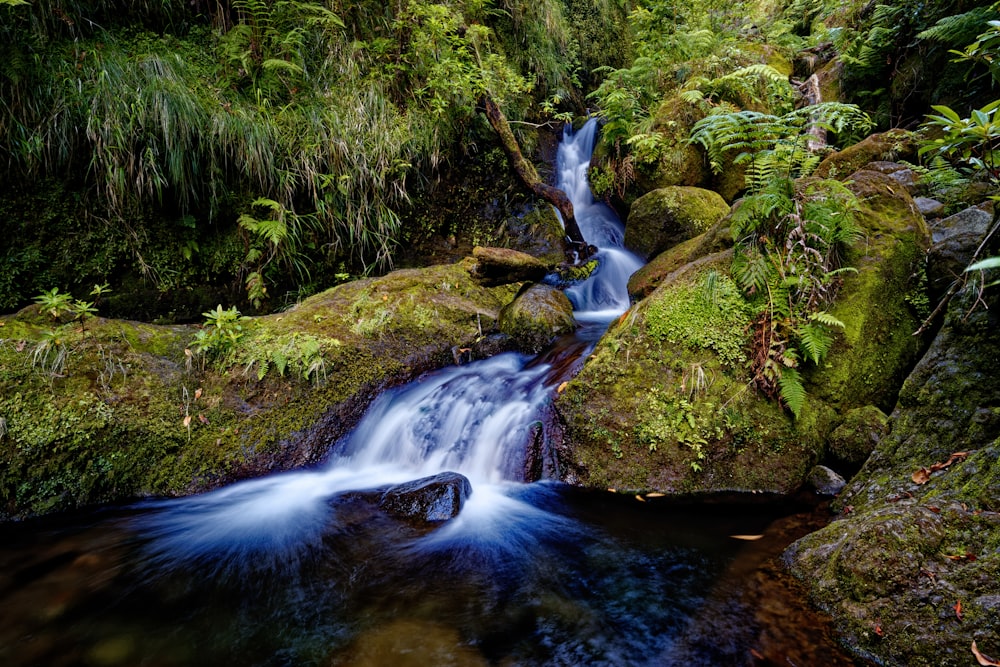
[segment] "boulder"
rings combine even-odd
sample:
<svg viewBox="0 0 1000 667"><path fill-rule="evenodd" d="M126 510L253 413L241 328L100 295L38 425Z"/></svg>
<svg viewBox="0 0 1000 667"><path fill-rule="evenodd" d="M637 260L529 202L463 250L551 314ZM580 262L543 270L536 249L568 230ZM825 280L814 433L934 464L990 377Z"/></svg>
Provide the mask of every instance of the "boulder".
<svg viewBox="0 0 1000 667"><path fill-rule="evenodd" d="M535 353L547 346L555 338L561 335L571 333L576 327L572 304L566 295L560 290L545 284L534 284L518 295L515 300L502 309L499 316L499 327L502 332L512 337L518 348L526 352Z"/></svg>
<svg viewBox="0 0 1000 667"><path fill-rule="evenodd" d="M652 191L637 199L631 206L627 220L624 243L626 247L645 257L650 258L675 245L705 232L728 214L730 207L718 193L700 188L687 186L671 186Z"/></svg>
<svg viewBox="0 0 1000 667"><path fill-rule="evenodd" d="M455 349L462 350L463 360L498 352L496 338L489 336L503 307L517 295L519 284L486 288L471 276L476 261L469 257L459 263L395 271L384 276L345 283L308 298L285 312L261 317L244 317L234 323L232 344L216 348L216 356L199 356L196 336L210 333L211 327L153 325L98 318L65 326L56 343L47 332L55 327L35 305L0 321L0 519L9 519L144 496L180 495L208 490L236 480L318 463L326 458L333 444L357 422L375 395L429 370L455 364ZM47 362L31 364L33 352L53 347Z"/></svg>
<svg viewBox="0 0 1000 667"><path fill-rule="evenodd" d="M937 300L945 294L955 280L962 278L965 268L971 264L975 253L985 236L993 217L987 206L969 208L934 223L931 228L934 243L929 250L927 258L927 269L928 287L932 300Z"/></svg>
<svg viewBox="0 0 1000 667"><path fill-rule="evenodd" d="M848 411L843 421L828 437L828 454L833 460L846 467L855 470L859 468L881 441L888 433L888 417L883 411L874 406L870 405Z"/></svg>
<svg viewBox="0 0 1000 667"><path fill-rule="evenodd" d="M831 614L846 645L857 655L877 664L945 667L975 664L971 648L974 641L983 653L1000 655L1000 618L997 614L997 583L1000 579L1000 415L1000 374L995 372L995 360L1000 358L1000 291L968 285L951 300L945 322L926 354L905 381L891 419L891 429L837 500L838 520L792 544L783 556L793 572L806 585L814 602Z"/></svg>
<svg viewBox="0 0 1000 667"><path fill-rule="evenodd" d="M381 509L393 516L420 523L437 523L451 519L459 514L466 500L472 493L471 484L467 478L460 474L452 472L444 472L436 475L393 486L381 493L378 504Z"/></svg>
<svg viewBox="0 0 1000 667"><path fill-rule="evenodd" d="M670 280L670 275L691 262L700 261L705 256L726 250L734 245L727 217L699 236L680 243L661 253L635 272L628 280L628 292L633 300L638 301L648 296L662 283Z"/></svg>
<svg viewBox="0 0 1000 667"><path fill-rule="evenodd" d="M832 154L823 159L814 174L821 178L834 178L846 180L855 172L865 167L868 163L901 160L912 160L916 158L917 144L913 134L903 130L893 129L886 132L874 134L855 144Z"/></svg>
<svg viewBox="0 0 1000 667"><path fill-rule="evenodd" d="M489 286L495 286L520 282L541 280L548 273L548 267L539 260L531 255L518 251L504 248L484 247L476 246L473 250L473 256L477 262L472 275L483 284Z"/></svg>
<svg viewBox="0 0 1000 667"><path fill-rule="evenodd" d="M732 491L790 493L802 485L810 469L824 458L826 438L850 410L868 405L893 405L900 382L921 352L921 341L911 335L920 323L905 299L916 283L929 234L908 193L884 174L858 171L851 186L859 198L857 221L866 235L846 257L857 273L845 273L839 297L830 310L846 325L820 369L803 373L809 394L798 419L793 419L779 403L748 389L748 339L754 313L730 275L732 252L727 250L696 256L714 246L706 241L690 241L667 253L671 263L650 293L611 326L579 373L556 398L554 404L565 425L563 442L558 448L563 479L591 487L682 495Z"/></svg>
<svg viewBox="0 0 1000 667"><path fill-rule="evenodd" d="M825 466L817 465L810 470L806 478L806 485L813 489L818 495L825 496L836 496L846 486L846 482L843 477L831 469Z"/></svg>

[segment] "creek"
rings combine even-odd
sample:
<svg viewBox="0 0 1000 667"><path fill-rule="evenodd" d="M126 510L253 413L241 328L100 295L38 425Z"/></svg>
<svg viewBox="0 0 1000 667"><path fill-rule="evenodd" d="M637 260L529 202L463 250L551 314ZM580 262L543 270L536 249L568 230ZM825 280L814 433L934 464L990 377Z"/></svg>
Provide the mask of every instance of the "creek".
<svg viewBox="0 0 1000 667"><path fill-rule="evenodd" d="M326 465L242 482L198 497L152 501L0 526L0 663L7 665L631 665L854 664L838 650L826 621L812 613L774 559L792 540L822 525L827 516L814 499L723 499L695 504L577 489L552 481L524 482L530 442L538 442L543 412L558 384L572 376L610 321L629 308L626 281L641 261L622 247L623 227L610 209L592 199L585 180L596 127L593 120L577 133L568 131L559 149L559 184L571 197L585 238L599 247L598 268L586 282L568 289L581 330L536 358L512 353L427 374L376 399L354 432L333 446ZM472 491L458 517L429 528L395 520L358 499L358 493L443 472L455 471L470 479ZM558 464L546 453L548 470Z"/></svg>

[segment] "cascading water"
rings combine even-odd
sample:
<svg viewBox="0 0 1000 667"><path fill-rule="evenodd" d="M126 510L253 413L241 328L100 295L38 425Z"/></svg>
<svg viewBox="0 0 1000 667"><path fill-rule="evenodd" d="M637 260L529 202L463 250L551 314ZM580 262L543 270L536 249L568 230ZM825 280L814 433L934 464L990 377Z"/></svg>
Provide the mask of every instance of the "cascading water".
<svg viewBox="0 0 1000 667"><path fill-rule="evenodd" d="M523 484L527 443L537 436L540 412L576 363L552 355L533 359L513 353L425 375L412 384L382 394L324 467L247 481L201 496L143 504L116 514L79 518L68 528L0 527L0 663L7 665L65 664L250 665L688 665L751 664L761 622L742 600L745 570L721 576L742 545L729 534L763 532L772 515L757 508L668 509L610 494L582 492L553 482ZM558 157L560 186L570 195L585 239L600 248L592 278L567 290L581 321L591 323L577 349L586 349L604 325L628 307L626 280L641 262L622 247L622 226L611 210L593 200L585 181L596 125L593 120L577 133L567 130ZM434 529L404 525L358 500L359 493L447 470L462 473L474 488L459 516ZM803 628L806 611L798 606L783 615ZM820 652L826 664L845 665L828 645ZM782 535L771 548L775 554L789 539Z"/></svg>

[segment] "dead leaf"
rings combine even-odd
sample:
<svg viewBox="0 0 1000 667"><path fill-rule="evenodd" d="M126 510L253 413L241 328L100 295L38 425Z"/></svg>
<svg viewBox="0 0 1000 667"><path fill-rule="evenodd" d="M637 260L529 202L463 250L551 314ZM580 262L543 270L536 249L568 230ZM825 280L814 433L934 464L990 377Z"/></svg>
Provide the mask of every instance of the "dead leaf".
<svg viewBox="0 0 1000 667"><path fill-rule="evenodd" d="M203 424L208 425L209 421L203 414L199 413L198 416L199 421Z"/></svg>
<svg viewBox="0 0 1000 667"><path fill-rule="evenodd" d="M765 536L762 534L757 534L753 535L747 534L735 534L728 537L739 540L748 541L755 541L760 539Z"/></svg>
<svg viewBox="0 0 1000 667"><path fill-rule="evenodd" d="M962 619L962 607L961 600L957 600L953 608L958 619L960 622Z"/></svg>
<svg viewBox="0 0 1000 667"><path fill-rule="evenodd" d="M979 665L983 667L1000 667L1000 662L997 661L979 651L975 642L974 639L971 645L971 650Z"/></svg>
<svg viewBox="0 0 1000 667"><path fill-rule="evenodd" d="M651 492L646 494L647 499L648 498L656 498L663 497L665 494L658 492Z"/></svg>
<svg viewBox="0 0 1000 667"><path fill-rule="evenodd" d="M608 487L610 488L607 488L607 491L612 493L616 493L616 489L612 487Z"/></svg>
<svg viewBox="0 0 1000 667"><path fill-rule="evenodd" d="M557 394L561 394L565 389L568 385L568 381L563 381L557 388Z"/></svg>
<svg viewBox="0 0 1000 667"><path fill-rule="evenodd" d="M27 342L23 340L21 340L16 344L15 348L17 352L22 352L25 348L27 344Z"/></svg>
<svg viewBox="0 0 1000 667"><path fill-rule="evenodd" d="M637 495L635 496L636 500L637 500L641 502L645 502L645 500L641 495Z"/></svg>
<svg viewBox="0 0 1000 667"><path fill-rule="evenodd" d="M933 512L937 514L939 514L941 510L940 509L939 507L935 506L927 506L928 509Z"/></svg>
<svg viewBox="0 0 1000 667"><path fill-rule="evenodd" d="M879 637L883 637L884 636L884 632L882 627L880 623L877 622L874 629L875 634L879 636Z"/></svg>
<svg viewBox="0 0 1000 667"><path fill-rule="evenodd" d="M913 473L911 477L912 481L917 484L920 485L927 483L930 479L931 473L928 469L923 467Z"/></svg>
<svg viewBox="0 0 1000 667"><path fill-rule="evenodd" d="M183 424L185 428L190 428L191 420L192 419L191 415L186 415L183 421Z"/></svg>
<svg viewBox="0 0 1000 667"><path fill-rule="evenodd" d="M193 355L193 353L191 349L189 348L185 348L184 352L186 357L192 357Z"/></svg>
<svg viewBox="0 0 1000 667"><path fill-rule="evenodd" d="M202 388L197 388L194 395L194 400L198 400L201 396L203 392Z"/></svg>

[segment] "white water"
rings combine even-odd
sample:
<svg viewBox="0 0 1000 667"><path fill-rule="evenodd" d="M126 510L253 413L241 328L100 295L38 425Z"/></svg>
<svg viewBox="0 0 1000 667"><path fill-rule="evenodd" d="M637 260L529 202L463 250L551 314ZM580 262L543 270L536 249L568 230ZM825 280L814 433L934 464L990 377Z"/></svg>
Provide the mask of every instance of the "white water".
<svg viewBox="0 0 1000 667"><path fill-rule="evenodd" d="M538 511L526 503L506 497L505 489L523 478L525 450L541 408L552 394L550 366L519 354L509 353L428 374L407 386L386 392L373 402L361 422L324 467L241 482L215 492L164 503L161 511L145 518L157 557L166 561L221 560L237 565L251 559L281 562L317 543L337 512L328 500L337 494L401 483L449 470L468 476L474 491L461 517L442 534L492 535L496 540L513 539L514 525L530 518L539 528ZM642 264L638 258L622 248L623 228L611 209L593 200L586 180L596 127L592 119L576 135L568 128L558 153L559 185L572 199L579 225L588 242L598 246L598 267L589 279L566 290L581 321L607 322L628 309L627 279Z"/></svg>
<svg viewBox="0 0 1000 667"><path fill-rule="evenodd" d="M641 259L623 247L624 231L623 225L613 211L603 203L594 201L587 178L597 129L596 120L590 120L575 134L568 126L557 153L558 187L567 193L574 206L574 213L586 241L599 248L596 258L599 264L591 279L567 289L566 293L574 305L577 319L583 321L609 322L629 308L630 303L627 288L628 278L644 264Z"/></svg>

